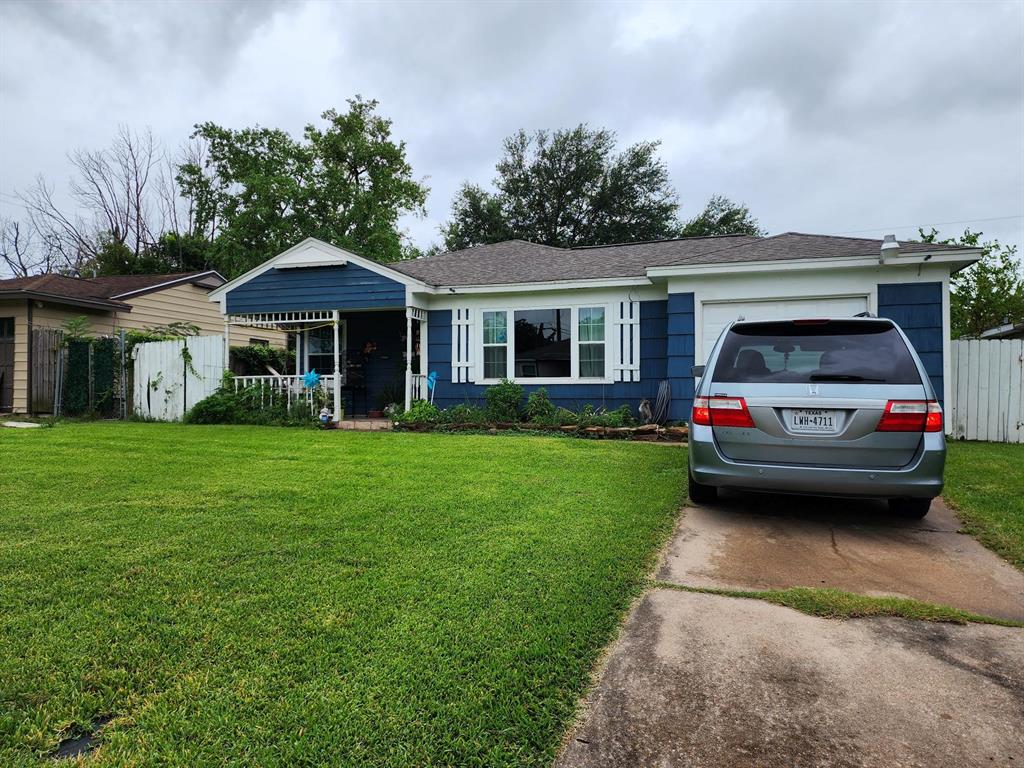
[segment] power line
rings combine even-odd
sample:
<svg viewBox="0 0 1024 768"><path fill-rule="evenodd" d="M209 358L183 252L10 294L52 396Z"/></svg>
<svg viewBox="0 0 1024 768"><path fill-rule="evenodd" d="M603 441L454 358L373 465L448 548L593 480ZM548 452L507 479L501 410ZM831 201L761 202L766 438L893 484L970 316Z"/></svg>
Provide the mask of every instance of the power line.
<svg viewBox="0 0 1024 768"><path fill-rule="evenodd" d="M940 226L998 221L1017 219L1024 219L1024 214L994 217L952 221L938 222L931 222L903 225L887 225L857 230L842 231L832 233L837 235L867 233L874 233L888 229L901 229L914 228L926 226Z"/></svg>

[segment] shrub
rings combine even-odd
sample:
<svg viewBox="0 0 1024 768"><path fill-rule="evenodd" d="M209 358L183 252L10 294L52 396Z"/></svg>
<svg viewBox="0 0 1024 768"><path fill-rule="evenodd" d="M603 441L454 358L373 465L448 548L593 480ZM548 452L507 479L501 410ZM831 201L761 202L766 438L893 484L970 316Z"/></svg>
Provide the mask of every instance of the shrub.
<svg viewBox="0 0 1024 768"><path fill-rule="evenodd" d="M504 378L499 384L489 387L484 394L487 402L486 410L488 422L518 422L520 417L519 410L524 394L524 390L522 386Z"/></svg>
<svg viewBox="0 0 1024 768"><path fill-rule="evenodd" d="M441 412L438 407L426 400L419 400L412 403L410 408L397 416L396 420L403 423L438 423L441 419Z"/></svg>
<svg viewBox="0 0 1024 768"><path fill-rule="evenodd" d="M237 424L291 426L308 426L318 423L318 412L324 398L319 389L314 394L314 406L312 414L305 402L293 403L290 410L284 397L278 394L271 397L269 389L253 386L234 390L233 377L226 373L221 387L208 397L198 403L185 414L184 422L195 424Z"/></svg>
<svg viewBox="0 0 1024 768"><path fill-rule="evenodd" d="M233 367L237 367L242 375L263 375L267 373L266 366L270 366L281 373L285 373L294 369L295 361L295 352L260 344L253 344L246 346L231 347L231 359Z"/></svg>
<svg viewBox="0 0 1024 768"><path fill-rule="evenodd" d="M581 427L594 426L599 426L617 428L630 426L636 423L629 406L625 404L612 411L607 411L603 408L597 409L587 403L576 418L576 424Z"/></svg>
<svg viewBox="0 0 1024 768"><path fill-rule="evenodd" d="M528 420L534 424L549 425L557 424L558 410L549 398L545 388L542 387L529 394L528 398L525 413Z"/></svg>
<svg viewBox="0 0 1024 768"><path fill-rule="evenodd" d="M457 404L440 412L440 423L453 424L483 424L487 422L487 415L484 409L468 404Z"/></svg>

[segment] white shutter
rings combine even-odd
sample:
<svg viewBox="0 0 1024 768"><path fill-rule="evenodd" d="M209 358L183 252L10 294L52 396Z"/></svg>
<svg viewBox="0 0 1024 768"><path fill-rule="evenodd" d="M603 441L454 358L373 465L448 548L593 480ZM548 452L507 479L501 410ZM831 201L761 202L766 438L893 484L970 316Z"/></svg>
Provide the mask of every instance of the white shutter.
<svg viewBox="0 0 1024 768"><path fill-rule="evenodd" d="M452 310L452 383L468 383L472 380L473 370L472 311L468 308L458 308Z"/></svg>
<svg viewBox="0 0 1024 768"><path fill-rule="evenodd" d="M640 382L640 302L627 300L613 303L613 357L614 377L615 381Z"/></svg>

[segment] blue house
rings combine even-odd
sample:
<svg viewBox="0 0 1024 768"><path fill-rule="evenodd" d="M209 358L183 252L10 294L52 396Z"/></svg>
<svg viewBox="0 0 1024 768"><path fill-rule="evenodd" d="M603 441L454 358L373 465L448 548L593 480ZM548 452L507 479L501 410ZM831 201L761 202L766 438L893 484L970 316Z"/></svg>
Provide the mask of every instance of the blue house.
<svg viewBox="0 0 1024 768"><path fill-rule="evenodd" d="M768 237L723 236L565 249L514 240L386 265L310 238L211 293L229 324L279 328L295 335L296 369L273 376L276 381L295 380L314 369L346 413L362 414L393 401L425 399L427 372L437 372L434 402L441 407L481 400L486 387L510 377L530 390L544 386L555 403L575 410L587 403L612 409L626 403L635 410L643 398L654 400L663 381L671 386L670 420L688 420L693 396L692 365L703 363L723 328L732 320L855 315L865 311L898 321L915 344L940 398L948 399L949 275L979 259L980 250L924 243L788 233Z"/></svg>

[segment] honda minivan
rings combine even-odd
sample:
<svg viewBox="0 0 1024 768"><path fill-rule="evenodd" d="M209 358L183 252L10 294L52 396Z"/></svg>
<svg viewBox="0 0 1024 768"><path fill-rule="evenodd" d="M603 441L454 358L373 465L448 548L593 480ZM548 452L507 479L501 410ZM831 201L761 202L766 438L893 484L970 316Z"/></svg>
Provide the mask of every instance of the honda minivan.
<svg viewBox="0 0 1024 768"><path fill-rule="evenodd" d="M715 500L719 487L812 495L886 498L893 513L916 517L926 516L931 500L942 491L945 454L942 411L924 366L903 331L891 320L866 317L732 323L720 336L705 365L693 368L697 382L690 428L689 474L691 499L698 504Z"/></svg>

